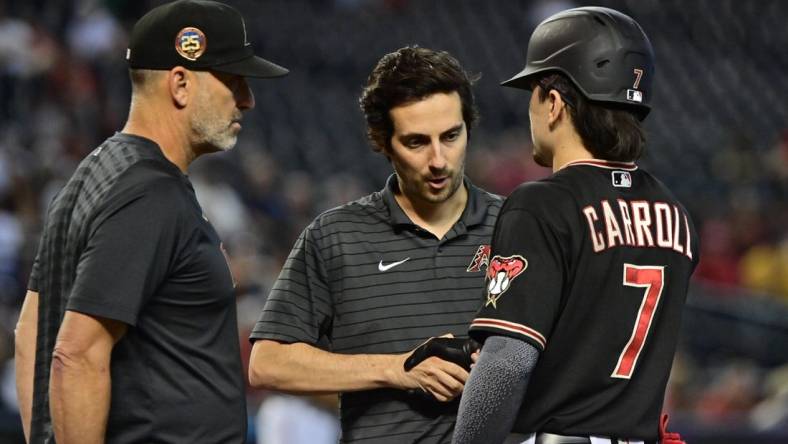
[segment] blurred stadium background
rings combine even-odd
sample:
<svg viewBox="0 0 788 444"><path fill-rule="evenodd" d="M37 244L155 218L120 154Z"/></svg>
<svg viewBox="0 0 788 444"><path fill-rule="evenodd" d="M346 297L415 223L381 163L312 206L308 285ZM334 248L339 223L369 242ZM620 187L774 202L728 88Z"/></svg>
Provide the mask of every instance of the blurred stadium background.
<svg viewBox="0 0 788 444"><path fill-rule="evenodd" d="M251 82L258 106L246 116L238 147L229 153L200 158L190 172L201 203L228 247L239 286L240 339L248 356L247 334L296 235L318 212L381 188L391 167L367 146L357 98L369 72L380 56L409 43L451 51L470 71L483 74L475 89L483 120L470 141L467 171L475 183L505 196L521 181L541 178L549 173L531 161L526 94L498 87L498 83L520 69L532 27L551 13L571 7L593 4L617 8L638 20L652 40L658 60L654 109L646 122L650 148L641 163L668 184L689 209L702 236L702 253L685 314L683 334L666 401L672 424L691 443L788 443L788 136L788 2L779 0L602 0L592 3L578 1L228 0L245 14L252 40L264 56L292 69L289 78ZM0 390L0 443L21 441L13 379L13 331L48 202L71 174L81 158L125 123L130 91L124 58L129 27L160 0L0 0ZM250 419L268 394L248 391Z"/></svg>

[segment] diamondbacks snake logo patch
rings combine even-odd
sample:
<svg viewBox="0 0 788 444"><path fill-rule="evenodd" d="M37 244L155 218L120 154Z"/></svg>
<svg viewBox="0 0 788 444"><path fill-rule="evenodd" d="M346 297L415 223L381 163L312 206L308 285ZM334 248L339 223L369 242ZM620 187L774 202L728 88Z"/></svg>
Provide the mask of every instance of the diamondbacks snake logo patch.
<svg viewBox="0 0 788 444"><path fill-rule="evenodd" d="M512 281L526 269L528 265L527 261L524 257L517 255L506 257L501 257L496 255L492 259L487 269L486 278L488 282L487 287L487 300L484 306L491 305L495 308L497 308L496 304L499 298L510 288Z"/></svg>

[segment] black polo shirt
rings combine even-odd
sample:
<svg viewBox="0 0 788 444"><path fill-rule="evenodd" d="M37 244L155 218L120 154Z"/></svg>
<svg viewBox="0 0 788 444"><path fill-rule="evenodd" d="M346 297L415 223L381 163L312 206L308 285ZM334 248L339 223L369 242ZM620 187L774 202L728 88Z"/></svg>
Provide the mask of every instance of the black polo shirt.
<svg viewBox="0 0 788 444"><path fill-rule="evenodd" d="M48 404L48 386L53 347L65 309L128 323L128 331L114 347L111 358L111 399L106 438L107 443L245 442L246 427L245 395L240 357L234 292L231 275L216 232L204 217L188 178L163 156L158 146L148 139L117 133L86 157L50 207L29 288L39 293L38 341L31 442L53 442Z"/></svg>
<svg viewBox="0 0 788 444"><path fill-rule="evenodd" d="M469 199L461 217L442 240L414 224L397 204L394 195L397 179L391 175L384 190L323 213L302 232L270 294L262 314L251 335L251 339L269 339L286 343L305 342L340 354L391 354L408 352L427 338L450 332L459 337L467 336L467 327L477 310L492 232L503 199L473 186L466 178ZM383 389L341 394L342 442L402 443L407 442L435 443L450 442L459 403L442 403L400 390Z"/></svg>

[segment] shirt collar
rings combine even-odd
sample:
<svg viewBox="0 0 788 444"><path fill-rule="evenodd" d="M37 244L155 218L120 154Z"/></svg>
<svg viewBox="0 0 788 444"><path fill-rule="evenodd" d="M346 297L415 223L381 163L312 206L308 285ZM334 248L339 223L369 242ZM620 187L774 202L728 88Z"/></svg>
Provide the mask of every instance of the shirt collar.
<svg viewBox="0 0 788 444"><path fill-rule="evenodd" d="M458 222L463 224L469 227L483 223L487 213L488 206L485 200L484 193L469 180L465 175L462 182L468 191L468 199L464 210ZM381 192L383 200L389 211L389 221L392 226L403 225L415 226L397 202L394 195L398 190L398 181L395 173L388 177L385 187Z"/></svg>
<svg viewBox="0 0 788 444"><path fill-rule="evenodd" d="M128 133L116 132L110 139L116 142L132 144L138 150L162 162L169 169L184 181L192 189L192 185L187 174L181 171L179 167L167 159L158 143L148 138L138 135Z"/></svg>
<svg viewBox="0 0 788 444"><path fill-rule="evenodd" d="M580 159L567 163L562 169L567 167L580 165L591 166L600 168L633 171L637 170L637 165L633 162L625 162L611 161L600 159Z"/></svg>

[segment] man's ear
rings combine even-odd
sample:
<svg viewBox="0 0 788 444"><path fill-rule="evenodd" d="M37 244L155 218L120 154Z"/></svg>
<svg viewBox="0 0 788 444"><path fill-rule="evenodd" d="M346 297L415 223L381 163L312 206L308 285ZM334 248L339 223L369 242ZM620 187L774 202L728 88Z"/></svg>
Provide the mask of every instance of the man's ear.
<svg viewBox="0 0 788 444"><path fill-rule="evenodd" d="M174 104L179 108L185 107L188 103L190 93L194 88L194 82L192 74L186 69L180 66L176 66L169 71L167 81L170 94Z"/></svg>
<svg viewBox="0 0 788 444"><path fill-rule="evenodd" d="M548 118L548 124L551 126L558 122L558 120L566 111L566 103L563 99L561 95L555 90L553 89L549 91L547 100L548 100L550 105L549 109Z"/></svg>

